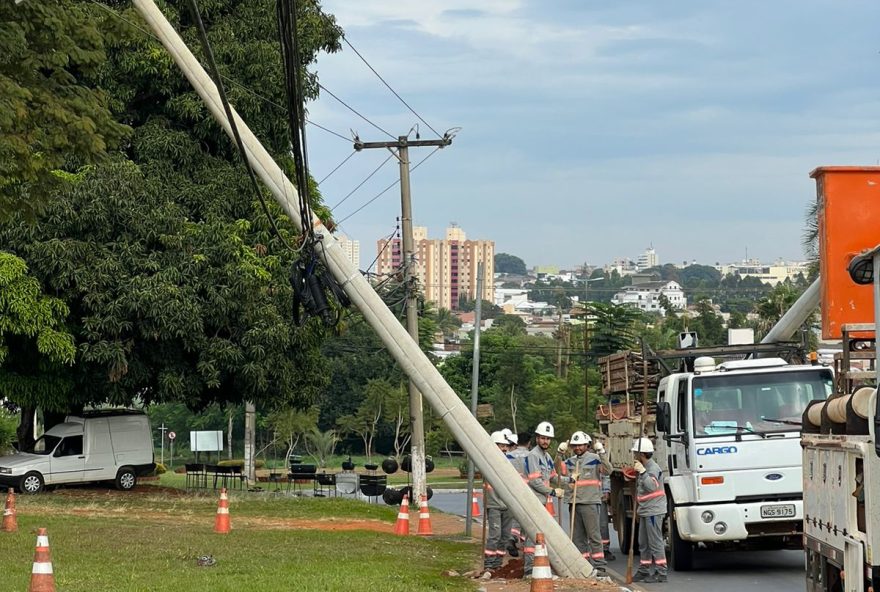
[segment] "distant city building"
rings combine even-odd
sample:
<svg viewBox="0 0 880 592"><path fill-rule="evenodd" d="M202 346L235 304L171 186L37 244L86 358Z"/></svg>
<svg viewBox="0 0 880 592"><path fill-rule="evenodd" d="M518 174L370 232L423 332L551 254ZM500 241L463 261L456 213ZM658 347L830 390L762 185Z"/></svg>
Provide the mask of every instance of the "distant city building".
<svg viewBox="0 0 880 592"><path fill-rule="evenodd" d="M661 296L665 296L673 307L677 309L685 309L688 303L681 285L674 281L646 281L626 287L612 298L612 304L633 306L647 312L657 312L664 316L666 311L660 304Z"/></svg>
<svg viewBox="0 0 880 592"><path fill-rule="evenodd" d="M429 239L427 227L414 227L415 273L426 300L432 302L439 308L457 309L460 296L472 300L477 298L477 267L479 262L484 262L484 284L481 299L494 302L494 241L482 240L468 240L464 231L456 226L447 227L445 239ZM400 268L402 262L402 246L399 238L389 240L383 239L377 241L378 258L376 272L381 275L387 275Z"/></svg>
<svg viewBox="0 0 880 592"><path fill-rule="evenodd" d="M605 265L603 269L606 273L610 274L615 271L621 276L627 276L638 272L637 264L630 259L626 258L616 258L610 263Z"/></svg>
<svg viewBox="0 0 880 592"><path fill-rule="evenodd" d="M560 271L560 267L555 265L541 265L535 266L532 271L535 276L541 279L547 276L552 275L557 275Z"/></svg>
<svg viewBox="0 0 880 592"><path fill-rule="evenodd" d="M640 254L637 260L636 265L639 271L659 266L659 260L654 247L650 247Z"/></svg>
<svg viewBox="0 0 880 592"><path fill-rule="evenodd" d="M809 264L805 262L786 262L780 259L771 264L764 264L755 259L749 259L726 265L715 264L714 268L724 276L731 275L736 275L742 278L753 277L774 286L788 279L795 280L799 274L808 275L809 271Z"/></svg>
<svg viewBox="0 0 880 592"><path fill-rule="evenodd" d="M343 234L337 234L336 237L339 241L341 247L346 256L356 269L360 269L360 245L358 240L353 240Z"/></svg>

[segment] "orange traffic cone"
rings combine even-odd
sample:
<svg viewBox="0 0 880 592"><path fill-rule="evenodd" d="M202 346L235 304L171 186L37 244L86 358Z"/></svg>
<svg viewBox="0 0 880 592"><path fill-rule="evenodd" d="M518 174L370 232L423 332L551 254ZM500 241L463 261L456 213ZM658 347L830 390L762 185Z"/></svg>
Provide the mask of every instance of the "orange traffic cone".
<svg viewBox="0 0 880 592"><path fill-rule="evenodd" d="M554 517L556 516L555 505L554 501L552 496L548 495L546 500L545 507L549 514Z"/></svg>
<svg viewBox="0 0 880 592"><path fill-rule="evenodd" d="M553 577L549 561L547 550L543 533L537 533L535 547L530 592L551 592L554 590Z"/></svg>
<svg viewBox="0 0 880 592"><path fill-rule="evenodd" d="M404 495L398 515L396 524L394 534L400 536L405 536L409 535L410 526L409 523L409 505L408 496Z"/></svg>
<svg viewBox="0 0 880 592"><path fill-rule="evenodd" d="M428 509L427 498L425 495L421 495L419 511L419 519L417 535L432 535L432 528Z"/></svg>
<svg viewBox="0 0 880 592"><path fill-rule="evenodd" d="M31 579L28 592L55 592L55 586L52 563L51 562L47 532L46 528L39 528L37 539Z"/></svg>
<svg viewBox="0 0 880 592"><path fill-rule="evenodd" d="M226 488L222 488L215 520L214 533L227 534L231 531L229 508L229 503Z"/></svg>
<svg viewBox="0 0 880 592"><path fill-rule="evenodd" d="M0 531L9 532L16 532L18 528L17 523L15 504L15 497L14 490L10 488L7 496L3 513L2 525L0 525Z"/></svg>
<svg viewBox="0 0 880 592"><path fill-rule="evenodd" d="M481 515L480 511L480 507L477 500L477 495L480 495L476 492L474 492L472 498L472 517L478 517Z"/></svg>

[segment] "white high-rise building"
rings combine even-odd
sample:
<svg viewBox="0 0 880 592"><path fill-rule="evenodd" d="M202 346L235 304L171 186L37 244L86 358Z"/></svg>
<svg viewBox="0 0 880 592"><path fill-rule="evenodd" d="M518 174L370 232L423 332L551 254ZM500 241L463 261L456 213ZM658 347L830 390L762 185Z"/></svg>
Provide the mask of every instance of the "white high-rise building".
<svg viewBox="0 0 880 592"><path fill-rule="evenodd" d="M637 260L637 267L640 271L654 267L659 266L659 260L654 247L650 247L640 254Z"/></svg>
<svg viewBox="0 0 880 592"><path fill-rule="evenodd" d="M344 253L349 260L355 267L356 269L360 269L360 245L358 240L353 240L343 234L339 234L335 236L339 241Z"/></svg>

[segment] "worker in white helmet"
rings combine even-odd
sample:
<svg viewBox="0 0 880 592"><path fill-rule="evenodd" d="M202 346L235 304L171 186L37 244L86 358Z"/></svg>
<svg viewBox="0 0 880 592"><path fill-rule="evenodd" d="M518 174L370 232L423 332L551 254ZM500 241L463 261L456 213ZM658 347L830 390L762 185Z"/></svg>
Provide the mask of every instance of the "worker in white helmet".
<svg viewBox="0 0 880 592"><path fill-rule="evenodd" d="M637 513L639 520L639 535L640 565L632 581L652 583L667 581L668 575L662 526L667 509L667 504L664 487L662 471L657 463L653 460L654 446L650 439L642 437L634 441L632 450L635 460L632 467L637 473L636 493Z"/></svg>
<svg viewBox="0 0 880 592"><path fill-rule="evenodd" d="M511 513L506 505L496 493L490 483L484 479L483 487L484 493L485 518L487 526L487 533L484 551L484 570L491 570L501 568L506 551L506 545L510 538ZM509 460L513 460L507 453L510 444L508 436L500 431L491 433L491 439Z"/></svg>
<svg viewBox="0 0 880 592"><path fill-rule="evenodd" d="M501 431L507 436L510 443L507 453L510 460L513 466L520 475L523 471L523 460L528 454L529 450L528 446L532 435L528 433L517 434L508 428L506 428ZM511 523L510 536L507 542L506 550L513 557L519 557L519 550L518 546L522 541L520 525L515 517L511 516Z"/></svg>
<svg viewBox="0 0 880 592"><path fill-rule="evenodd" d="M573 517L572 540L577 548L599 573L603 573L607 564L601 538L600 515L602 500L602 476L613 470L602 443L597 441L593 446L593 451L590 451L591 437L581 430L573 433L568 443L569 449L573 454L563 462L561 469L567 483L565 498Z"/></svg>
<svg viewBox="0 0 880 592"><path fill-rule="evenodd" d="M551 485L551 481L557 479L557 475L552 457L547 452L554 434L554 427L548 422L544 421L539 423L534 432L536 444L523 460L523 469L522 473L528 485L543 505L550 497L561 497L564 493L562 489ZM530 578L534 559L535 541L529 536L524 543L524 575Z"/></svg>

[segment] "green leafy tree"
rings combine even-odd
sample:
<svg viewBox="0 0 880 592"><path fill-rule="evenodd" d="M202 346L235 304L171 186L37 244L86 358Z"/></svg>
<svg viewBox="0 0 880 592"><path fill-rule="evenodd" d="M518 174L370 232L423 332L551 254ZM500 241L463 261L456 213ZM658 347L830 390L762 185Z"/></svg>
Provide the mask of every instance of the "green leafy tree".
<svg viewBox="0 0 880 592"><path fill-rule="evenodd" d="M114 118L110 110L111 97L98 86L103 65L107 58L107 45L112 42L112 32L107 26L108 15L98 7L86 2L50 0L35 2L0 2L0 150L0 216L16 211L30 217L44 206L53 191L63 184L65 177L56 171L73 170L82 165L95 162L116 146L125 135L127 128Z"/></svg>
<svg viewBox="0 0 880 592"><path fill-rule="evenodd" d="M505 273L517 275L526 275L527 271L525 262L521 258L505 253L496 253L494 257L494 268L496 273Z"/></svg>
<svg viewBox="0 0 880 592"><path fill-rule="evenodd" d="M628 306L591 302L586 305L588 313L594 320L591 332L590 352L593 357L598 358L614 353L634 348L637 340L636 325L642 318L641 310Z"/></svg>
<svg viewBox="0 0 880 592"><path fill-rule="evenodd" d="M267 423L274 433L277 440L284 443L287 447L285 458L288 459L295 451L301 440L305 439L317 429L317 421L319 413L318 407L314 406L306 410L291 408L279 408L267 417Z"/></svg>
<svg viewBox="0 0 880 592"><path fill-rule="evenodd" d="M252 224L246 220L230 221L211 215L198 222L187 220L182 207L168 195L173 190L129 163L116 163L91 169L54 200L34 225L10 224L0 228L0 241L26 257L34 276L72 310L67 322L77 344L77 363L71 367L59 364L39 372L39 377L59 383L52 400L40 400L40 405L60 410L75 410L92 403L128 404L136 397L143 401L182 401L195 409L213 401L307 405L324 385L317 348L322 330L314 325L297 328L292 319L288 273L293 254L286 251L272 257L253 245Z"/></svg>
<svg viewBox="0 0 880 592"><path fill-rule="evenodd" d="M321 431L317 427L313 427L306 435L305 440L305 446L307 453L315 459L319 468L326 468L328 460L334 453L336 445L339 441L339 437L334 430Z"/></svg>
<svg viewBox="0 0 880 592"><path fill-rule="evenodd" d="M756 306L756 312L759 316L756 329L756 338L761 338L769 332L769 331L797 300L800 296L803 290L796 288L789 283L780 283L765 297L760 300ZM812 318L805 323L808 324L812 322Z"/></svg>
<svg viewBox="0 0 880 592"><path fill-rule="evenodd" d="M381 379L368 381L365 387L363 398L355 413L337 418L337 424L343 433L354 434L361 438L364 447L364 451L368 458L368 462L372 462L372 457L374 453L374 442L379 432L383 418L386 412L385 407L387 400L393 391L393 387Z"/></svg>

